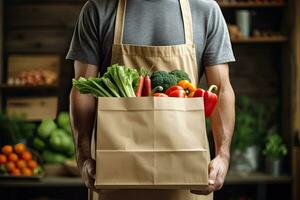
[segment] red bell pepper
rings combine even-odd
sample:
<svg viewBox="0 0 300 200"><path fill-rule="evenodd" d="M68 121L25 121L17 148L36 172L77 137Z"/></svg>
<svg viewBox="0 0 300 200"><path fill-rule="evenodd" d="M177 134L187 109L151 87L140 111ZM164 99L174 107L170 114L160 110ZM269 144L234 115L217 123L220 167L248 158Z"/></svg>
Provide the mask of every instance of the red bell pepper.
<svg viewBox="0 0 300 200"><path fill-rule="evenodd" d="M203 90L204 89L199 88L195 90L193 95L192 97L203 97L204 99L205 117L209 117L213 111L215 106L217 102L217 98L218 98L216 94L211 91L213 90L217 90L217 86L215 85L211 85L207 91ZM192 93L190 94L192 95Z"/></svg>
<svg viewBox="0 0 300 200"><path fill-rule="evenodd" d="M205 113L205 117L209 117L212 113L217 103L218 96L214 93L213 94L212 90L216 90L218 89L216 85L211 85L208 90L204 92L204 103Z"/></svg>
<svg viewBox="0 0 300 200"><path fill-rule="evenodd" d="M172 91L168 96L170 97L185 98L186 97L186 93L185 90L174 90L176 91Z"/></svg>
<svg viewBox="0 0 300 200"><path fill-rule="evenodd" d="M177 97L182 98L186 97L186 93L184 89L180 86L174 86L172 87L167 90L166 90L165 94L169 96L170 97Z"/></svg>
<svg viewBox="0 0 300 200"><path fill-rule="evenodd" d="M173 86L171 87L165 91L165 94L168 95L172 92L178 90L185 90L180 86Z"/></svg>
<svg viewBox="0 0 300 200"><path fill-rule="evenodd" d="M195 90L194 93L193 97L203 97L205 92L206 91L200 88L199 88Z"/></svg>

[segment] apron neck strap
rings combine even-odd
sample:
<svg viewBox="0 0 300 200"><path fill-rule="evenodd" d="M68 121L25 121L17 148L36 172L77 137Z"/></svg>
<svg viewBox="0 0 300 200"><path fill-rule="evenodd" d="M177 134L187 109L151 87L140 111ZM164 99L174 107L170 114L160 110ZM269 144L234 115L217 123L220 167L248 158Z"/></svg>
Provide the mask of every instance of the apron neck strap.
<svg viewBox="0 0 300 200"><path fill-rule="evenodd" d="M189 0L180 0L181 10L183 21L184 30L185 34L185 43L188 44L194 44L193 37L193 27L191 11L189 3Z"/></svg>
<svg viewBox="0 0 300 200"><path fill-rule="evenodd" d="M184 31L185 35L185 43L188 44L193 44L193 28L191 11L189 3L189 0L179 0L180 2L181 11L183 20ZM119 0L118 5L116 16L115 26L114 39L114 44L122 44L123 38L124 27L126 6L127 0Z"/></svg>
<svg viewBox="0 0 300 200"><path fill-rule="evenodd" d="M118 6L116 14L115 28L114 37L114 44L122 44L123 38L124 27L125 19L126 1L127 0L119 0L118 5Z"/></svg>

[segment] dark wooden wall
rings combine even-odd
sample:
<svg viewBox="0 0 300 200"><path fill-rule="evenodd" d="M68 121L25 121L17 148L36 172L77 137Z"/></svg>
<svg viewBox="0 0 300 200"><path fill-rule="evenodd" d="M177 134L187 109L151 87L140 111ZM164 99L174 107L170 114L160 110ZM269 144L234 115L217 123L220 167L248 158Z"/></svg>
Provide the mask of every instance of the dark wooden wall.
<svg viewBox="0 0 300 200"><path fill-rule="evenodd" d="M2 73L3 67L3 17L4 13L3 12L4 10L3 1L0 1L0 83L2 82L3 72ZM2 104L2 96L0 92L0 107Z"/></svg>
<svg viewBox="0 0 300 200"><path fill-rule="evenodd" d="M62 76L61 81L61 90L59 91L60 101L60 109L68 109L68 94L70 87L70 83L73 73L72 62L64 60L69 45L73 30L75 24L80 10L84 3L82 0L73 1L69 0L49 0L45 1L29 0L11 0L5 2L5 41L4 45L6 52L6 58L9 54L38 53L53 53L61 55L62 59L61 72ZM281 51L280 44L233 44L236 57L238 62L230 65L232 83L237 96L244 95L248 95L258 99L268 100L280 97L280 68L285 66L281 66Z"/></svg>
<svg viewBox="0 0 300 200"><path fill-rule="evenodd" d="M2 53L3 49L3 1L1 1L0 4L0 81L1 83L2 71L3 59L2 60L3 55L3 51ZM1 99L0 102L1 104Z"/></svg>

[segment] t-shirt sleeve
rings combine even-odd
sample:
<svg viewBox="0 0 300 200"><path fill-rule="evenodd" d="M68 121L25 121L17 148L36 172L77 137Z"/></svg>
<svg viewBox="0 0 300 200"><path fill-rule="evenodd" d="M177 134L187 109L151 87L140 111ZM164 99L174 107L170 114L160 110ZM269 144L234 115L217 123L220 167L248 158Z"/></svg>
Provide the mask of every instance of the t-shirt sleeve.
<svg viewBox="0 0 300 200"><path fill-rule="evenodd" d="M218 4L215 2L213 2L207 24L207 38L206 45L204 51L203 58L203 62L205 66L209 66L213 65L227 63L236 61L235 60L235 59L232 48L229 35L228 28L220 8Z"/></svg>
<svg viewBox="0 0 300 200"><path fill-rule="evenodd" d="M99 44L100 44L98 35L99 29L99 20L96 7L93 2L89 1L83 6L80 14L76 24L75 28L71 42L68 53L67 54L66 59L74 60L78 60L85 63L99 66L99 58L100 54L99 50L100 50Z"/></svg>

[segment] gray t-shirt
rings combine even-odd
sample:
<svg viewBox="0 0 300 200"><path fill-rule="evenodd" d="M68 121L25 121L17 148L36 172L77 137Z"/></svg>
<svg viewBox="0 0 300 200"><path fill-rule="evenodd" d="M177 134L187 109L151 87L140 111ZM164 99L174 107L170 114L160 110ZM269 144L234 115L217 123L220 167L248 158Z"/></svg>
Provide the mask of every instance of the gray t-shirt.
<svg viewBox="0 0 300 200"><path fill-rule="evenodd" d="M159 46L185 44L183 24L180 7L179 0L127 0L127 6L126 10L123 43L127 44L146 45ZM101 74L106 71L106 67L110 65L112 44L113 43L115 18L118 2L118 0L89 0L83 7L76 25L69 51L67 55L67 59L78 60L82 62L99 66ZM204 66L208 66L231 62L235 61L225 20L217 3L213 0L189 0L192 14L194 41L196 48L197 62L200 76L203 74Z"/></svg>

